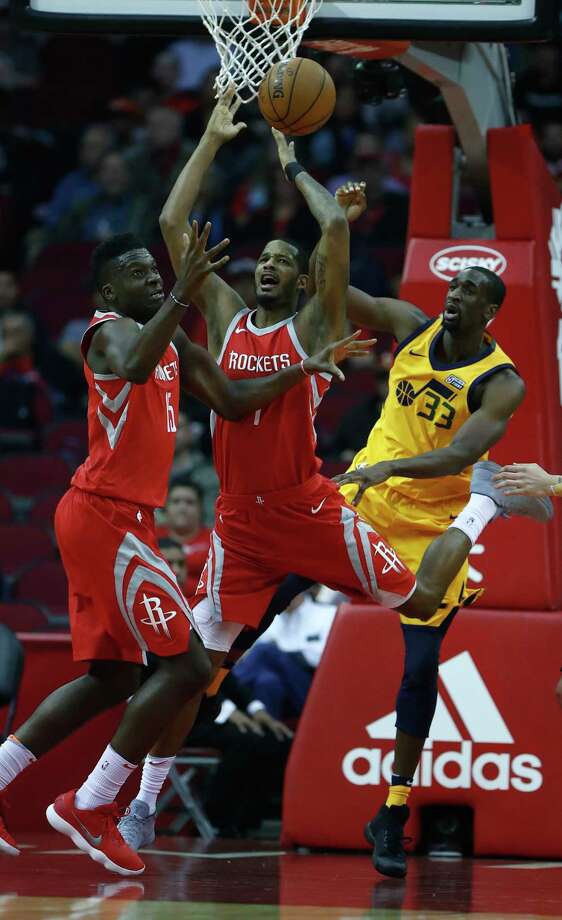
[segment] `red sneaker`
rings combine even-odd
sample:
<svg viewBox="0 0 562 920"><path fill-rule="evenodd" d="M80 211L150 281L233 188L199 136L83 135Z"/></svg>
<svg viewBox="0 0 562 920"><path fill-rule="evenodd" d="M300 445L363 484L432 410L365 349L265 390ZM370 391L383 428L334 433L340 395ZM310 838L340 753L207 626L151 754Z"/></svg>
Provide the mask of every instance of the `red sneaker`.
<svg viewBox="0 0 562 920"><path fill-rule="evenodd" d="M0 853L5 855L18 856L20 855L20 851L17 846L14 840L8 831L6 827L2 811L2 803L0 799Z"/></svg>
<svg viewBox="0 0 562 920"><path fill-rule="evenodd" d="M110 871L123 875L137 875L144 872L145 865L136 853L128 847L117 828L120 812L116 803L100 806L94 809L76 809L75 804L75 789L57 797L57 800L47 808L46 817L53 828L69 837L76 846Z"/></svg>

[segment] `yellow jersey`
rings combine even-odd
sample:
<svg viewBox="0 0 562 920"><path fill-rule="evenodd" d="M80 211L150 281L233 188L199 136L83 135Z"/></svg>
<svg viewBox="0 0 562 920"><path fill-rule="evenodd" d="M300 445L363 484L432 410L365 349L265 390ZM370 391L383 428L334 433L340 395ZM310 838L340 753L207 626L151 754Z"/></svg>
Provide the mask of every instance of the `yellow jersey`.
<svg viewBox="0 0 562 920"><path fill-rule="evenodd" d="M447 364L439 359L439 347L444 331L440 316L420 326L397 347L389 377L389 391L379 419L371 431L366 448L355 459L353 466L409 457L448 446L458 431L478 406L475 399L477 386L500 370L507 368L515 369L513 363L492 337L485 333L485 346L477 357L469 361ZM465 503L469 492L471 470L471 466L460 474L428 479L393 477L387 481L388 486L413 501L427 503Z"/></svg>

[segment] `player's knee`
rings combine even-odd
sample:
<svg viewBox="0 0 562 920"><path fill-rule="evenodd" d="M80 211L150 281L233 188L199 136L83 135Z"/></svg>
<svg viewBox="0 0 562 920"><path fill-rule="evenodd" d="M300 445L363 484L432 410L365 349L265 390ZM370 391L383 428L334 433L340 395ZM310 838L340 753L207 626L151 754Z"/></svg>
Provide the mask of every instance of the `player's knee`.
<svg viewBox="0 0 562 920"><path fill-rule="evenodd" d="M140 685L141 673L141 666L126 662L106 662L95 662L91 665L88 676L99 684L99 693L107 700L108 704L112 705L127 699L137 691Z"/></svg>
<svg viewBox="0 0 562 920"><path fill-rule="evenodd" d="M418 580L414 594L410 597L406 603L399 608L401 614L412 619L418 619L425 622L431 619L437 610L442 599L440 591L435 588L431 583L422 580Z"/></svg>

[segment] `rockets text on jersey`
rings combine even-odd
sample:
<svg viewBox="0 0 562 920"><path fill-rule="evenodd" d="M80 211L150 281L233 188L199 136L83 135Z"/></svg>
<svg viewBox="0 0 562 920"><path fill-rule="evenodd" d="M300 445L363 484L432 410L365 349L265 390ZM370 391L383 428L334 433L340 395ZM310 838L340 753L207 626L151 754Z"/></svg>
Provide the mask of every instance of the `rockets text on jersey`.
<svg viewBox="0 0 562 920"><path fill-rule="evenodd" d="M276 491L304 483L319 470L320 462L315 455L316 439L314 420L319 405L332 380L329 374L315 374L308 376L286 393L241 421L231 422L212 414L211 421L214 461L223 493L236 494ZM236 379L273 374L308 357L297 336L293 316L267 327L260 328L255 325L255 313L245 308L234 317L226 333L218 364L229 377Z"/></svg>

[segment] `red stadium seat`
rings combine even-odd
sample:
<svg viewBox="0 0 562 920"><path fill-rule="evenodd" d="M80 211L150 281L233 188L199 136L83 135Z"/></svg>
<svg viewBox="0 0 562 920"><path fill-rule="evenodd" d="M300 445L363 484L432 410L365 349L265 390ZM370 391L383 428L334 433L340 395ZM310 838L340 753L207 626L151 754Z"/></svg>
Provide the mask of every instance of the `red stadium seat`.
<svg viewBox="0 0 562 920"><path fill-rule="evenodd" d="M58 454L77 464L83 461L88 451L88 434L86 421L66 420L52 426L45 435L44 446L47 451Z"/></svg>
<svg viewBox="0 0 562 920"><path fill-rule="evenodd" d="M31 455L23 454L10 456L0 460L0 482L5 491L19 498L30 498L55 489L64 489L68 486L71 474L68 466L62 458L56 455L48 454Z"/></svg>
<svg viewBox="0 0 562 920"><path fill-rule="evenodd" d="M0 523L6 523L12 520L12 507L10 502L8 498L4 493L0 493Z"/></svg>
<svg viewBox="0 0 562 920"><path fill-rule="evenodd" d="M57 614L61 608L65 610L67 603L68 590L66 576L62 564L57 561L42 561L34 564L20 574L13 590L13 596L17 600L41 604L51 609L56 610Z"/></svg>
<svg viewBox="0 0 562 920"><path fill-rule="evenodd" d="M36 561L54 558L55 552L54 545L46 532L39 527L21 524L0 524L0 558L2 562L2 570L5 575L12 576L25 567Z"/></svg>
<svg viewBox="0 0 562 920"><path fill-rule="evenodd" d="M15 632L32 632L45 631L48 627L48 622L40 609L29 604L15 603L9 603L5 604L0 604L0 622L7 626Z"/></svg>
<svg viewBox="0 0 562 920"><path fill-rule="evenodd" d="M42 527L47 527L54 528L54 517L57 506L64 492L62 489L45 495L38 499L34 504L29 515L29 523Z"/></svg>

